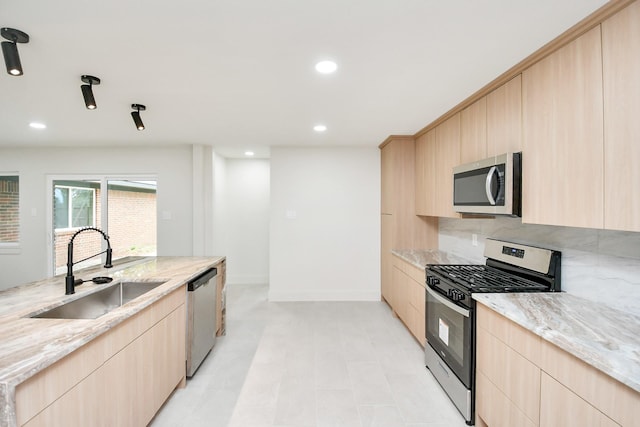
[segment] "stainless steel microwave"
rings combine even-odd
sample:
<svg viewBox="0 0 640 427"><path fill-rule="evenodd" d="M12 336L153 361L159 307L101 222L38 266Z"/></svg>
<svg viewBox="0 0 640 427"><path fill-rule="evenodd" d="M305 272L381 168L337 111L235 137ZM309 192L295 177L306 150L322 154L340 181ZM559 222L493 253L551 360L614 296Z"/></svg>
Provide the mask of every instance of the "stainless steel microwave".
<svg viewBox="0 0 640 427"><path fill-rule="evenodd" d="M507 153L458 166L453 169L453 202L455 211L462 213L521 216L521 153Z"/></svg>

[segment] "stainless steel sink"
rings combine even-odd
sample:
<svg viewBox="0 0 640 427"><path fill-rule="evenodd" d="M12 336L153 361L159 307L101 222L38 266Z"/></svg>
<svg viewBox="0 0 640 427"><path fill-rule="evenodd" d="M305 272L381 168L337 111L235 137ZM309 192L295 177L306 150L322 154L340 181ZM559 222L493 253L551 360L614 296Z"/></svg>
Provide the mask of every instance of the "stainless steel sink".
<svg viewBox="0 0 640 427"><path fill-rule="evenodd" d="M112 285L99 291L81 297L75 300L29 317L35 318L80 319L95 319L163 284L166 281L123 281Z"/></svg>

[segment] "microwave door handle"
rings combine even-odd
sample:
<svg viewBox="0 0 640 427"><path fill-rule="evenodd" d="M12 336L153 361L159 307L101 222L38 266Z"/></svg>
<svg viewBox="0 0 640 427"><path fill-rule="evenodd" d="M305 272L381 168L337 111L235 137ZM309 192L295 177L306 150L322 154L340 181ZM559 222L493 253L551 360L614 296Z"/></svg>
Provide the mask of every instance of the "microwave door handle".
<svg viewBox="0 0 640 427"><path fill-rule="evenodd" d="M495 176L496 176L496 167L492 166L489 171L486 177L485 187L487 199L488 199L491 205L495 205L496 201L491 190L491 185Z"/></svg>

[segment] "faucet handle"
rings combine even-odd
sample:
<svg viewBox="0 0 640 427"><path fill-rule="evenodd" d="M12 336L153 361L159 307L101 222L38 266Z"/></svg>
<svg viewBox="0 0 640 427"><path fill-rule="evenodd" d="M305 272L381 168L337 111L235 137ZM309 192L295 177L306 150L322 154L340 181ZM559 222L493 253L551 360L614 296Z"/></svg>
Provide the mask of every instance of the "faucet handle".
<svg viewBox="0 0 640 427"><path fill-rule="evenodd" d="M106 261L104 267L107 268L111 268L113 267L112 262L112 250L109 246L106 251Z"/></svg>

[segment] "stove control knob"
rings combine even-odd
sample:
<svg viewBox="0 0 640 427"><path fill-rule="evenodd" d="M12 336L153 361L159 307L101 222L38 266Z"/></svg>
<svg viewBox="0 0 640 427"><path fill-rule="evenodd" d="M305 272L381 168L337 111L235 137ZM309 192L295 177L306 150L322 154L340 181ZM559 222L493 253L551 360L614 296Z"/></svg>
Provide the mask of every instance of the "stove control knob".
<svg viewBox="0 0 640 427"><path fill-rule="evenodd" d="M454 301L460 301L464 299L465 297L465 296L461 291L457 290L452 290L451 293L451 299Z"/></svg>
<svg viewBox="0 0 640 427"><path fill-rule="evenodd" d="M434 286L440 283L440 280L437 278L433 276L427 276L427 284L431 286Z"/></svg>

